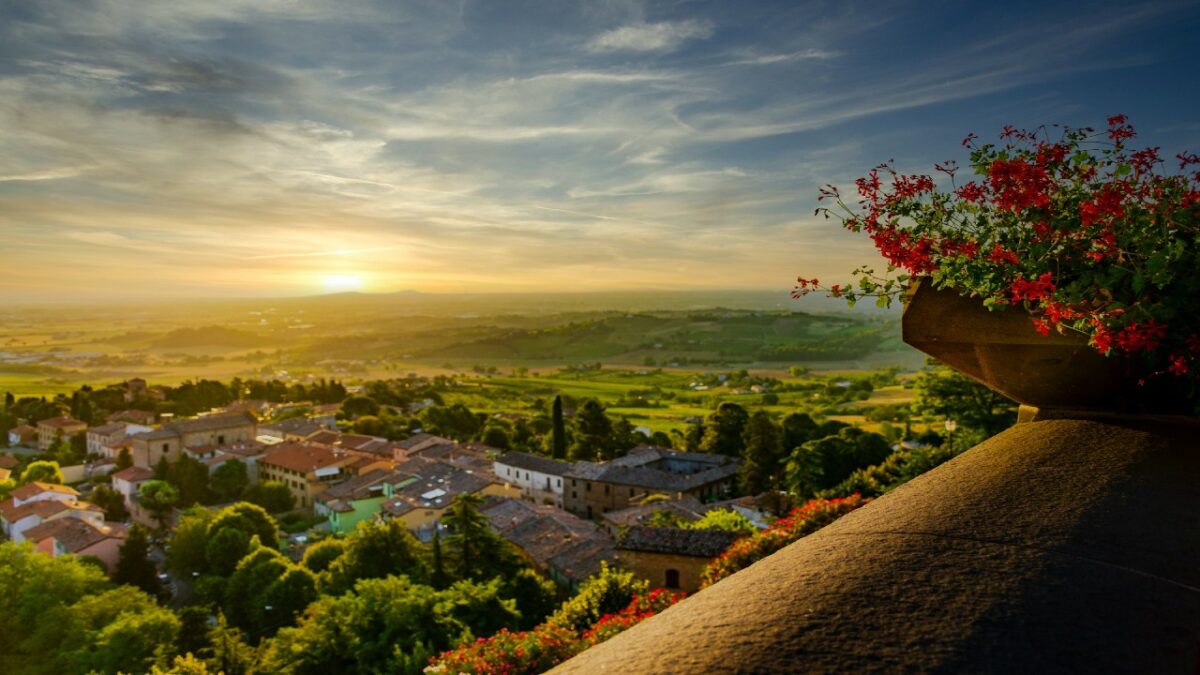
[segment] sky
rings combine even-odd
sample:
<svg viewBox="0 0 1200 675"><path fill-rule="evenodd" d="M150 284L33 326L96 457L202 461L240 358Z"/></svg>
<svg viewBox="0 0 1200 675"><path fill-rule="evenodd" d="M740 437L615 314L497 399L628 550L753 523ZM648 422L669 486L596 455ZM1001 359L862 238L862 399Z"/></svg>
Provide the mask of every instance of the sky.
<svg viewBox="0 0 1200 675"><path fill-rule="evenodd" d="M887 158L908 171L929 172L934 161L965 158L959 143L968 132L991 136L1005 124L1103 125L1105 115L1128 113L1145 145L1162 145L1165 155L1200 149L1199 4L1192 2L1094 3L804 2L484 1L218 0L155 3L130 0L0 0L0 297L16 303L301 295L350 290L452 292L666 289L790 289L796 275L836 280L860 264L878 261L867 242L812 214L820 184L846 184Z"/></svg>

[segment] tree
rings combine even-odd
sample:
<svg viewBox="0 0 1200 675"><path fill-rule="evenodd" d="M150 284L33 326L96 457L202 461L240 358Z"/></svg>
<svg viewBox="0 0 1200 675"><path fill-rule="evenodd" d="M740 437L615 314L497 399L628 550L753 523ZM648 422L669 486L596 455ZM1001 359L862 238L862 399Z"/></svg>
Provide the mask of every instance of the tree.
<svg viewBox="0 0 1200 675"><path fill-rule="evenodd" d="M567 443L565 426L563 414L563 407L561 395L556 395L552 407L552 431L553 435L552 446L552 457L556 459L566 459Z"/></svg>
<svg viewBox="0 0 1200 675"><path fill-rule="evenodd" d="M239 459L231 459L221 464L211 475L210 486L214 499L219 503L229 502L239 498L249 485L248 471L245 463Z"/></svg>
<svg viewBox="0 0 1200 675"><path fill-rule="evenodd" d="M205 662L213 671L227 675L247 675L252 672L258 659L257 650L248 644L242 631L229 625L223 612L217 611L216 623L208 632L209 647L202 652Z"/></svg>
<svg viewBox="0 0 1200 675"><path fill-rule="evenodd" d="M684 525L684 529L706 530L710 529L719 530L741 534L752 534L760 530L749 519L736 511L724 509L715 509L709 511L699 520Z"/></svg>
<svg viewBox="0 0 1200 675"><path fill-rule="evenodd" d="M450 578L445 569L442 549L441 536L441 528L435 528L431 548L431 583L434 588L441 589L449 585Z"/></svg>
<svg viewBox="0 0 1200 675"><path fill-rule="evenodd" d="M129 515L125 505L123 496L107 485L98 485L90 496L90 501L105 510L105 520L117 522L125 520Z"/></svg>
<svg viewBox="0 0 1200 675"><path fill-rule="evenodd" d="M563 605L546 621L578 633L600 620L604 615L616 613L627 606L634 596L646 594L650 582L636 578L632 572L609 566L607 562L602 561L600 571L582 583L577 594Z"/></svg>
<svg viewBox="0 0 1200 675"><path fill-rule="evenodd" d="M747 411L741 406L730 402L724 402L717 409L705 419L704 434L699 447L701 452L720 454L732 457L739 457L744 445L743 437L749 418Z"/></svg>
<svg viewBox="0 0 1200 675"><path fill-rule="evenodd" d="M815 438L814 434L817 432L818 426L811 416L805 413L791 413L785 417L782 423L782 445L785 452L789 453L804 443Z"/></svg>
<svg viewBox="0 0 1200 675"><path fill-rule="evenodd" d="M239 502L222 509L216 513L209 525L208 534L210 539L223 529L232 528L240 530L250 538L257 537L263 546L274 549L278 547L278 523L261 507L249 502Z"/></svg>
<svg viewBox="0 0 1200 675"><path fill-rule="evenodd" d="M165 597L166 591L158 576L156 568L149 558L149 543L146 530L139 525L134 525L128 532L125 542L121 545L114 580L118 583L127 584L138 588L155 597Z"/></svg>
<svg viewBox="0 0 1200 675"><path fill-rule="evenodd" d="M462 441L469 440L476 437L481 429L483 424L479 417L462 403L456 403L449 406L438 405L430 406L420 411L419 416L424 427L428 432Z"/></svg>
<svg viewBox="0 0 1200 675"><path fill-rule="evenodd" d="M139 589L129 586L113 587L103 572L71 556L52 557L33 554L27 544L1 543L0 549L0 625L2 639L4 672L32 674L74 672L146 672L155 664L165 665L172 656L179 629L179 619Z"/></svg>
<svg viewBox="0 0 1200 675"><path fill-rule="evenodd" d="M380 412L380 405L373 399L366 396L354 396L345 400L342 404L341 411L347 419L352 420L362 416L378 416Z"/></svg>
<svg viewBox="0 0 1200 675"><path fill-rule="evenodd" d="M225 595L224 611L230 623L244 630L254 631L250 637L261 637L294 622L297 613L317 598L316 581L311 572L293 563L277 551L264 547L259 547L243 558L229 579Z"/></svg>
<svg viewBox="0 0 1200 675"><path fill-rule="evenodd" d="M154 470L154 479L166 481L170 474L170 464L165 453L160 456Z"/></svg>
<svg viewBox="0 0 1200 675"><path fill-rule="evenodd" d="M182 513L172 532L169 544L166 563L168 568L177 574L184 575L207 572L208 568L207 556L208 530L214 514L206 508L196 507Z"/></svg>
<svg viewBox="0 0 1200 675"><path fill-rule="evenodd" d="M346 551L329 566L323 591L327 593L340 593L352 589L356 582L363 579L381 578L393 575L404 575L418 582L424 582L430 575L420 544L400 521L390 520L382 523L368 522L361 523L346 540Z"/></svg>
<svg viewBox="0 0 1200 675"><path fill-rule="evenodd" d="M168 470L167 481L177 488L179 495L179 504L185 507L209 502L209 475L207 467L198 460L185 453Z"/></svg>
<svg viewBox="0 0 1200 675"><path fill-rule="evenodd" d="M249 486L244 493L245 500L261 507L270 513L284 513L295 509L295 498L291 491L286 484L278 481L265 481Z"/></svg>
<svg viewBox="0 0 1200 675"><path fill-rule="evenodd" d="M21 474L20 484L24 485L33 482L39 482L55 484L63 484L64 477L57 462L51 461L34 461L29 464Z"/></svg>
<svg viewBox="0 0 1200 675"><path fill-rule="evenodd" d="M788 469L790 490L802 496L809 496L820 490L831 488L849 477L853 472L879 463L886 459L892 452L890 444L882 436L853 427L848 427L841 430L835 435L807 442L793 452L789 460Z"/></svg>
<svg viewBox="0 0 1200 675"><path fill-rule="evenodd" d="M133 466L133 461L131 453L128 448L122 447L117 457L114 471L120 471L129 468Z"/></svg>
<svg viewBox="0 0 1200 675"><path fill-rule="evenodd" d="M5 392L5 409L10 410L14 407L15 403L15 398L11 391Z"/></svg>
<svg viewBox="0 0 1200 675"><path fill-rule="evenodd" d="M914 384L917 395L914 408L917 412L955 421L963 431L970 429L980 430L987 438L1015 424L1017 407L1011 400L981 384L929 358L927 368L919 375Z"/></svg>
<svg viewBox="0 0 1200 675"><path fill-rule="evenodd" d="M495 423L495 421L489 421L483 432L481 439L483 444L499 449L505 450L510 449L511 444L509 430L503 425Z"/></svg>
<svg viewBox="0 0 1200 675"><path fill-rule="evenodd" d="M780 431L766 411L756 411L745 425L743 461L739 471L739 487L743 494L756 495L779 486L780 465L783 459L783 448Z"/></svg>
<svg viewBox="0 0 1200 675"><path fill-rule="evenodd" d="M483 502L483 498L473 494L459 494L443 519L444 524L453 532L448 539L448 543L456 558L456 573L461 578L474 578L481 568L481 555L488 542L488 535L492 534L486 517L478 511Z"/></svg>
<svg viewBox="0 0 1200 675"><path fill-rule="evenodd" d="M613 432L612 423L601 404L594 399L586 399L577 410L573 421L575 430L574 440L567 455L574 461L587 461L595 459L610 459L613 447Z"/></svg>
<svg viewBox="0 0 1200 675"><path fill-rule="evenodd" d="M235 527L228 526L216 530L208 537L205 552L206 569L210 573L222 576L228 576L232 574L240 561L250 550L250 536L242 529Z"/></svg>
<svg viewBox="0 0 1200 675"><path fill-rule="evenodd" d="M308 547L300 564L316 574L326 571L336 559L344 553L347 547L346 543L343 539L327 538Z"/></svg>
<svg viewBox="0 0 1200 675"><path fill-rule="evenodd" d="M149 480L142 484L139 490L139 502L158 522L161 528L165 529L172 513L179 499L178 491L170 484L161 480Z"/></svg>
<svg viewBox="0 0 1200 675"><path fill-rule="evenodd" d="M503 577L501 596L514 599L520 615L520 621L517 628L521 630L529 630L543 622L558 606L558 594L556 585L531 568L525 567L513 574Z"/></svg>

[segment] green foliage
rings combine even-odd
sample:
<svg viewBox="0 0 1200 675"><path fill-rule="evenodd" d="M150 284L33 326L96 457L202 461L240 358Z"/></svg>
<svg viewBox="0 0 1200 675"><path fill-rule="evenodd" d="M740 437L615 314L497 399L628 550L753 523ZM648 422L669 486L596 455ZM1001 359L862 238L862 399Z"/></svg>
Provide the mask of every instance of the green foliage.
<svg viewBox="0 0 1200 675"><path fill-rule="evenodd" d="M745 516L735 511L723 509L714 509L709 511L699 520L681 525L686 529L712 529L741 534L752 534L760 530Z"/></svg>
<svg viewBox="0 0 1200 675"><path fill-rule="evenodd" d="M133 466L133 461L130 449L122 447L116 459L114 471L120 471L129 468Z"/></svg>
<svg viewBox="0 0 1200 675"><path fill-rule="evenodd" d="M857 470L845 480L830 489L820 492L819 496L827 498L842 497L857 493L867 497L878 496L904 483L952 458L957 454L957 450L947 445L940 446L928 446L912 449L901 449L894 452L883 462L867 468Z"/></svg>
<svg viewBox="0 0 1200 675"><path fill-rule="evenodd" d="M139 525L134 525L129 531L125 541L120 547L118 563L114 576L115 582L136 587L154 597L165 598L166 592L158 576L156 566L149 560L149 546L148 535L145 529Z"/></svg>
<svg viewBox="0 0 1200 675"><path fill-rule="evenodd" d="M21 474L19 484L24 485L33 482L40 482L56 484L61 484L65 481L58 462L52 461L43 461L39 460L30 463Z"/></svg>
<svg viewBox="0 0 1200 675"><path fill-rule="evenodd" d="M210 502L209 479L209 473L207 467L198 460L184 453L168 470L166 480L175 487L179 494L178 505L182 507L189 507L196 504L204 504Z"/></svg>
<svg viewBox="0 0 1200 675"><path fill-rule="evenodd" d="M206 572L222 576L228 576L232 574L242 559L250 550L250 536L244 530L231 526L210 529L211 534L207 536L207 544L205 548Z"/></svg>
<svg viewBox="0 0 1200 675"><path fill-rule="evenodd" d="M744 436L749 419L749 415L743 407L735 403L727 402L721 404L718 409L707 417L704 423L704 433L699 445L699 451L736 457L740 456L745 446Z"/></svg>
<svg viewBox="0 0 1200 675"><path fill-rule="evenodd" d="M915 381L914 388L918 395L913 407L916 412L955 421L962 431L973 429L979 430L989 437L1011 426L1016 420L1016 404L985 386L931 359L927 367Z"/></svg>
<svg viewBox="0 0 1200 675"><path fill-rule="evenodd" d="M295 508L295 498L288 486L278 481L263 481L250 486L245 491L243 496L245 500L261 507L270 513L276 514L290 511Z"/></svg>
<svg viewBox="0 0 1200 675"><path fill-rule="evenodd" d="M239 498L249 485L248 473L246 464L238 459L231 459L221 464L212 474L210 484L214 501L224 503Z"/></svg>
<svg viewBox="0 0 1200 675"><path fill-rule="evenodd" d="M333 562L345 552L347 545L343 539L328 538L311 545L305 552L301 564L315 574L322 573L329 569Z"/></svg>
<svg viewBox="0 0 1200 675"><path fill-rule="evenodd" d="M604 406L594 399L586 399L577 410L573 419L573 442L568 451L568 457L574 461L606 460L612 458L614 449L612 423L606 414Z"/></svg>
<svg viewBox="0 0 1200 675"><path fill-rule="evenodd" d="M107 485L102 484L96 487L88 500L105 510L105 520L116 522L124 521L129 515L124 503L124 497Z"/></svg>
<svg viewBox="0 0 1200 675"><path fill-rule="evenodd" d="M78 672L146 672L154 663L163 664L170 658L180 623L171 612L159 606L143 592L130 586L113 587L102 572L69 555L53 558L36 552L27 544L1 543L0 548L0 641L5 672L19 674Z"/></svg>
<svg viewBox="0 0 1200 675"><path fill-rule="evenodd" d="M561 395L556 395L552 407L552 437L551 456L556 459L565 459L567 451L567 442L565 426L563 414L563 405Z"/></svg>
<svg viewBox="0 0 1200 675"><path fill-rule="evenodd" d="M238 502L222 509L216 513L209 527L209 534L210 538L223 529L231 527L242 531L249 537L257 536L262 545L271 548L278 548L278 526L275 520L261 507L255 504L247 502Z"/></svg>
<svg viewBox="0 0 1200 675"><path fill-rule="evenodd" d="M855 427L842 428L836 435L807 442L793 452L787 464L788 488L800 496L810 496L821 490L829 488L848 478L854 471L883 461L892 451L890 445L884 437Z"/></svg>
<svg viewBox="0 0 1200 675"><path fill-rule="evenodd" d="M527 630L543 622L558 607L558 590L556 585L531 568L525 567L513 574L503 577L502 597L515 599L516 608L520 615L520 619L517 628Z"/></svg>
<svg viewBox="0 0 1200 675"><path fill-rule="evenodd" d="M172 512L179 500L179 494L175 487L162 480L150 480L143 483L139 489L139 503L158 521L161 528L165 528Z"/></svg>
<svg viewBox="0 0 1200 675"><path fill-rule="evenodd" d="M462 583L444 591L413 583L405 575L362 580L350 592L336 596L324 596L312 605L297 627L284 629L266 645L261 670L273 673L379 672L413 674L421 673L432 655L517 619L509 601L500 601L493 585Z"/></svg>
<svg viewBox="0 0 1200 675"><path fill-rule="evenodd" d="M739 470L739 488L743 494L756 495L770 489L775 489L779 484L782 471L782 463L785 456L780 430L765 411L757 411L749 419L745 427L744 438L743 462Z"/></svg>
<svg viewBox="0 0 1200 675"><path fill-rule="evenodd" d="M260 546L239 562L225 589L224 611L231 625L251 632L252 637L261 638L284 626L292 624L303 610L318 597L315 578L310 571L293 563L275 550Z"/></svg>
<svg viewBox="0 0 1200 675"><path fill-rule="evenodd" d="M604 615L614 613L627 606L634 596L644 594L650 585L647 581L635 578L632 572L608 566L607 562L602 562L600 571L582 584L577 595L564 603L546 622L574 631L579 632L595 623Z"/></svg>
<svg viewBox="0 0 1200 675"><path fill-rule="evenodd" d="M209 540L208 530L214 514L208 509L200 507L191 509L182 514L172 532L166 562L169 569L180 575L187 575L208 571L207 548Z"/></svg>
<svg viewBox="0 0 1200 675"><path fill-rule="evenodd" d="M350 536L345 539L346 547L342 555L334 560L323 577L322 593L339 594L348 591L360 580L382 578L393 575L404 575L419 584L429 579L429 571L421 545L405 527L402 522L391 520L382 523L372 522L361 523Z"/></svg>
<svg viewBox="0 0 1200 675"><path fill-rule="evenodd" d="M254 671L259 656L258 650L248 643L244 633L235 627L230 626L224 614L218 611L215 625L208 631L207 638L208 645L201 654L212 671L226 675L247 675Z"/></svg>

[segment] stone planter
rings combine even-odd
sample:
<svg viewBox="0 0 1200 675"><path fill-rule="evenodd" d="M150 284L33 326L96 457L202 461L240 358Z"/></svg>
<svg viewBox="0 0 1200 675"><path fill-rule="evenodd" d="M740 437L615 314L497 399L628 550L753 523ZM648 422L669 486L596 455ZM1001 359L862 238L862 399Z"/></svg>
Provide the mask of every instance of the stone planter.
<svg viewBox="0 0 1200 675"><path fill-rule="evenodd" d="M978 299L935 288L926 280L918 280L909 288L902 321L903 341L1025 406L1025 416L1031 414L1028 407L1046 411L1187 413L1191 406L1190 399L1178 390L1179 384L1168 376L1151 378L1144 384L1137 384L1145 375L1132 360L1101 356L1080 336L1058 334L1040 335L1033 327L1028 314L1014 307L1004 311L988 311Z"/></svg>

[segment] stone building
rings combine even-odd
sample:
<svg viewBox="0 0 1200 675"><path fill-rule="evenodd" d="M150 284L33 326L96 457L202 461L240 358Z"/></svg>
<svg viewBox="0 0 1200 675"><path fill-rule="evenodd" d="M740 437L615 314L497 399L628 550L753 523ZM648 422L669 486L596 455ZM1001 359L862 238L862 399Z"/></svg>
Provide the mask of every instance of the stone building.
<svg viewBox="0 0 1200 675"><path fill-rule="evenodd" d="M682 452L653 446L641 446L632 450L624 457L605 463L577 462L564 475L563 505L566 510L587 518L634 505L649 494L664 494L675 499L690 495L702 501L720 499L729 495L735 487L739 464L738 459L720 455Z"/></svg>
<svg viewBox="0 0 1200 675"><path fill-rule="evenodd" d="M158 429L129 436L134 464L138 466L154 467L164 455L170 463L178 461L184 448L192 448L204 446L219 446L255 441L257 422L253 414L239 413L208 416L171 422Z"/></svg>
<svg viewBox="0 0 1200 675"><path fill-rule="evenodd" d="M725 551L740 535L722 530L700 529L658 528L636 526L628 529L617 543L617 557L620 565L649 582L652 588L661 588L692 593L699 590L702 573L708 563Z"/></svg>
<svg viewBox="0 0 1200 675"><path fill-rule="evenodd" d="M65 416L61 416L38 421L37 426L38 450L47 450L60 439L70 440L72 436L87 429L87 423Z"/></svg>

